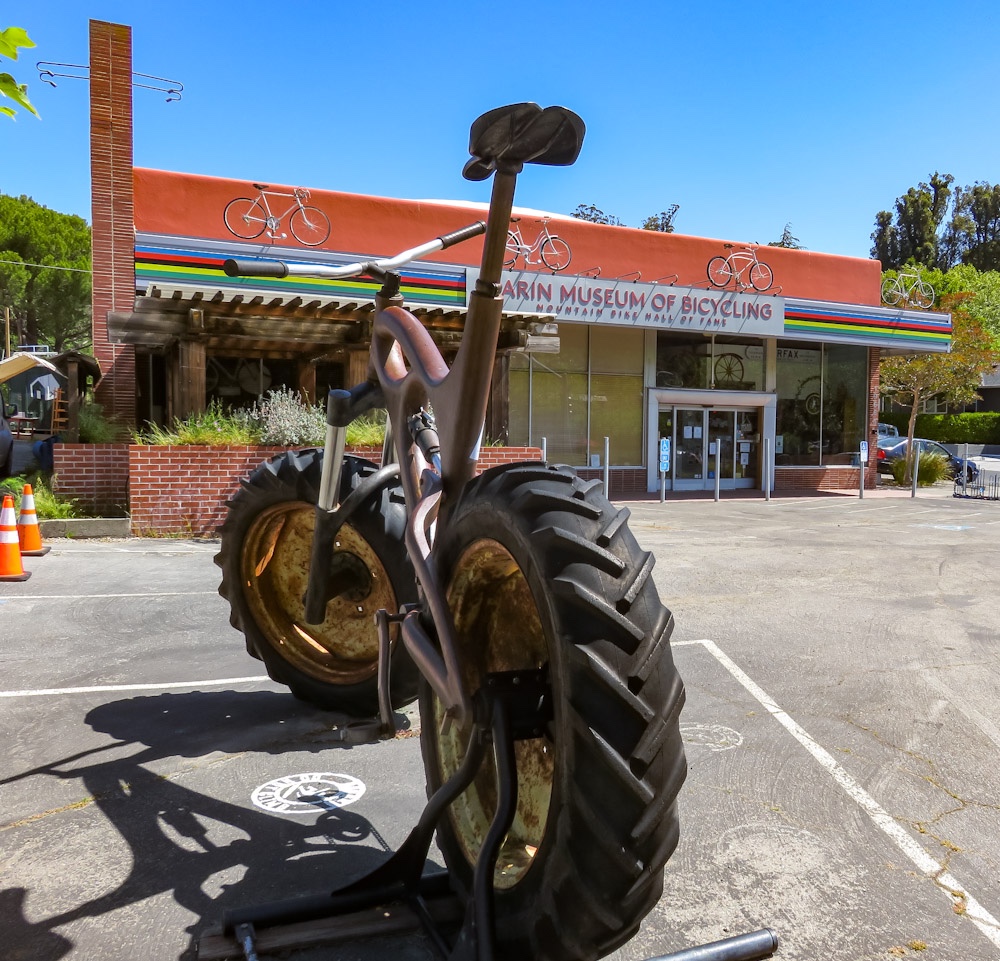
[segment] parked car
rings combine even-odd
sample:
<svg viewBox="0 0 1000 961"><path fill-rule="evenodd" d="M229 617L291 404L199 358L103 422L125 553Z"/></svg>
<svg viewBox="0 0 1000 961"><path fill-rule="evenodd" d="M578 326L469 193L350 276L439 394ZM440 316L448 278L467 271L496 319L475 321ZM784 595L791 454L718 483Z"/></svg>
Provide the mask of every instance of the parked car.
<svg viewBox="0 0 1000 961"><path fill-rule="evenodd" d="M899 437L899 432L895 425L883 422L879 422L877 426L877 430L879 438L886 437Z"/></svg>
<svg viewBox="0 0 1000 961"><path fill-rule="evenodd" d="M8 409L6 404L0 396L0 478L5 478L10 476L12 472L13 454L13 436L8 418ZM9 413L14 413L17 409L11 409Z"/></svg>
<svg viewBox="0 0 1000 961"><path fill-rule="evenodd" d="M961 458L953 454L939 443L929 439L913 438L919 445L920 453L933 453L942 456L950 466L953 477L961 478L964 464L967 482L973 483L979 475L979 467L971 461L967 463ZM892 474L892 464L905 456L909 440L895 436L878 436L877 464L879 473Z"/></svg>

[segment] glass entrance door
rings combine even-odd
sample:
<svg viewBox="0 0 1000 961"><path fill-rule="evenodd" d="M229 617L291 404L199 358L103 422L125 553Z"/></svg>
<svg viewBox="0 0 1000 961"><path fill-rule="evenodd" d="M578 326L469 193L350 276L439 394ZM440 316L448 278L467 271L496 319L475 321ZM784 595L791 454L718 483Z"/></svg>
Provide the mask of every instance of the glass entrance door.
<svg viewBox="0 0 1000 961"><path fill-rule="evenodd" d="M720 488L726 489L759 487L760 411L752 408L716 409L675 407L660 409L658 426L661 436L672 437L672 471L669 477L671 488L677 490L713 490L718 470Z"/></svg>

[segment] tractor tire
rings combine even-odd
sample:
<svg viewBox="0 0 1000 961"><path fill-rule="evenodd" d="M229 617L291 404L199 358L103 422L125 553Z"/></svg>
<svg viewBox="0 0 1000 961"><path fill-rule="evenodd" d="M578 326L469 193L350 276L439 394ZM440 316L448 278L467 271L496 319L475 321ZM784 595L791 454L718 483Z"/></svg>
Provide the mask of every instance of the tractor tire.
<svg viewBox="0 0 1000 961"><path fill-rule="evenodd" d="M521 464L488 470L465 486L441 526L434 552L455 624L461 664L470 694L483 685L486 672L548 668L553 716L542 737L515 742L518 789L517 813L501 849L494 875L497 961L592 961L628 941L663 893L663 868L678 842L676 798L687 771L678 721L685 694L668 646L674 619L660 602L651 575L654 557L640 549L627 526L628 510L615 508L603 495L599 481L584 482L568 468ZM438 825L438 842L457 890L469 895L474 866L496 806L494 765L487 761ZM421 741L429 796L459 767L469 740L469 726L442 725L443 707L426 683L420 693Z"/></svg>
<svg viewBox="0 0 1000 961"><path fill-rule="evenodd" d="M373 616L380 607L395 615L402 605L416 600L415 578L404 547L405 507L399 481L379 490L355 512L338 534L331 562L344 590L329 602L322 625L309 625L304 618L304 602L323 457L322 449L307 449L278 455L256 469L227 504L228 516L221 529L221 547L214 560L223 571L219 592L230 604L230 623L245 636L248 653L262 660L271 679L288 686L295 696L318 707L360 718L378 715L378 640ZM390 665L391 699L395 707L416 698L418 674L400 639L393 640ZM378 468L370 462L350 456L344 458L340 497L341 501Z"/></svg>

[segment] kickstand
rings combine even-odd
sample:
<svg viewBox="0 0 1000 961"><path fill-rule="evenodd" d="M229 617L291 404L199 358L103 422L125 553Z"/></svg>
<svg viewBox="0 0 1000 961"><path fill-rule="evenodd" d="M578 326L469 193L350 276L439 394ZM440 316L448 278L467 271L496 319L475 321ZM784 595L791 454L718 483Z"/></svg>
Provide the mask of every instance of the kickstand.
<svg viewBox="0 0 1000 961"><path fill-rule="evenodd" d="M225 912L223 919L224 934L237 938L247 961L253 961L257 938L263 937L262 929L339 917L396 902L406 903L441 955L451 961L492 961L494 924L493 877L500 846L514 818L518 798L512 727L507 699L519 693L508 677L498 684L498 675L489 675L485 689L476 698L476 718L464 760L458 770L429 800L417 823L399 849L379 868L348 886L326 894L268 903ZM422 874L437 823L447 808L473 781L492 741L497 769L498 805L474 870L472 894L465 903L465 917L457 938L451 946L434 918L441 915L454 922L453 914L443 909L442 902L455 899L446 874ZM371 929L362 932L356 919L350 927L354 937L379 935L381 911L370 921Z"/></svg>

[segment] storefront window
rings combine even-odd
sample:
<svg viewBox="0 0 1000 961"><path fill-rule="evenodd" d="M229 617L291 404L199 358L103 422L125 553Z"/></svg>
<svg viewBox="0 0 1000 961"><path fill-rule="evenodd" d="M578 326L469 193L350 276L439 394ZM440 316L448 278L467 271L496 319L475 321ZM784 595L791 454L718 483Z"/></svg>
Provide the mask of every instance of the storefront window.
<svg viewBox="0 0 1000 961"><path fill-rule="evenodd" d="M865 428L867 418L866 403L868 375L867 348L860 346L836 345L824 345L823 356L823 464L849 464L854 462L858 454L860 441L866 439Z"/></svg>
<svg viewBox="0 0 1000 961"><path fill-rule="evenodd" d="M765 349L761 339L723 335L685 334L658 332L657 339L656 387L663 389L685 388L760 391L765 389Z"/></svg>
<svg viewBox="0 0 1000 961"><path fill-rule="evenodd" d="M657 341L655 386L664 389L679 388L710 389L711 383L712 340L709 335L698 334L692 335L658 332Z"/></svg>
<svg viewBox="0 0 1000 961"><path fill-rule="evenodd" d="M760 391L765 390L765 353L764 344L758 339L721 335L714 337L714 345L712 371L715 389L726 389Z"/></svg>
<svg viewBox="0 0 1000 961"><path fill-rule="evenodd" d="M538 445L545 438L548 458L578 467L589 466L592 455L603 455L603 437L609 437L611 460L615 465L638 466L643 463L643 331L614 328L591 328L576 324L559 325L560 349L559 354L512 354L509 374L510 396L509 442Z"/></svg>
<svg viewBox="0 0 1000 961"><path fill-rule="evenodd" d="M793 342L781 342L777 349L776 380L777 398L775 449L775 465L780 466L799 465L820 466L820 417L822 406L821 346L814 344L797 344Z"/></svg>

